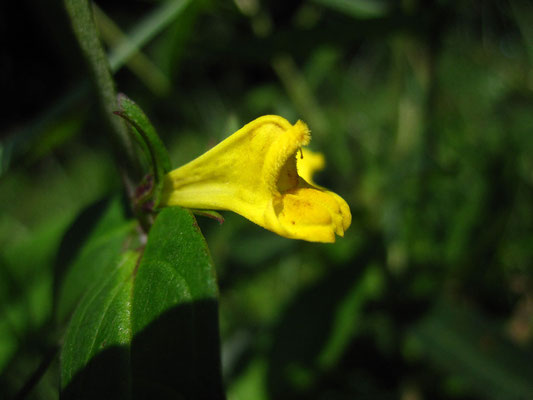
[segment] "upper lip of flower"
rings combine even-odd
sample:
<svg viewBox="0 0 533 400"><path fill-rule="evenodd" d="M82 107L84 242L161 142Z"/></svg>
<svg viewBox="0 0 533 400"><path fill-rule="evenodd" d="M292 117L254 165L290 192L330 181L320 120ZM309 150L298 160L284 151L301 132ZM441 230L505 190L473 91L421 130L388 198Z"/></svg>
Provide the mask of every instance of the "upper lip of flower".
<svg viewBox="0 0 533 400"><path fill-rule="evenodd" d="M301 147L309 144L310 140L310 132L306 124L299 120L294 126L289 123L280 117L274 116L277 119L281 119L283 124L279 124L285 131L278 136L266 155L263 167L263 174L271 191L281 193L296 187L300 184L301 179L297 173L296 162L296 153ZM259 120L266 119L273 116L267 116L257 119ZM288 176L281 175L284 171Z"/></svg>

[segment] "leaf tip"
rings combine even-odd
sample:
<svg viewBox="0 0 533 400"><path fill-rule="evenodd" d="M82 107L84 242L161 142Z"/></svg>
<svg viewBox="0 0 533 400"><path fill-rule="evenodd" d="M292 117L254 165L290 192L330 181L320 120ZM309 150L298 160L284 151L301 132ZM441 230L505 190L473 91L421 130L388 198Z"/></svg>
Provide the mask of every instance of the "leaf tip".
<svg viewBox="0 0 533 400"><path fill-rule="evenodd" d="M121 108L124 101L131 101L125 93L119 92L117 95L117 103L118 103Z"/></svg>

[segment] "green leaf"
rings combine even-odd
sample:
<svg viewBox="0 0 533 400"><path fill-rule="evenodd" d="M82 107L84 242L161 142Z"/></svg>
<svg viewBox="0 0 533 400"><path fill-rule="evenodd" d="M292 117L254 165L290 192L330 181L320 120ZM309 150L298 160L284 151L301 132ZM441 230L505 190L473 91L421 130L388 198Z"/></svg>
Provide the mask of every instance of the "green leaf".
<svg viewBox="0 0 533 400"><path fill-rule="evenodd" d="M220 368L217 303L218 292L215 271L206 244L190 211L175 207L164 209L158 216L152 229L135 282L132 310L134 380L142 383L136 392L147 398L166 398L171 393L180 393L184 398L209 399L223 398Z"/></svg>
<svg viewBox="0 0 533 400"><path fill-rule="evenodd" d="M118 71L122 66L128 60L141 48L174 21L181 16L191 3L199 3L188 0L169 0L162 3L143 19L128 35L127 41L125 41L119 46L111 51L109 58L109 63L112 71Z"/></svg>
<svg viewBox="0 0 533 400"><path fill-rule="evenodd" d="M123 94L118 94L118 101L120 111L114 112L126 120L131 126L136 139L139 143L151 163L151 172L155 180L155 186L152 192L153 193L154 207L157 207L160 193L162 189L164 176L171 168L170 159L165 146L157 134L155 129L145 114L137 104Z"/></svg>
<svg viewBox="0 0 533 400"><path fill-rule="evenodd" d="M217 287L214 269L204 240L191 213L180 208L166 208L157 217L149 235L141 261L135 271L139 253L133 252L125 253L113 272L104 277L85 295L75 312L68 329L62 353L61 373L63 398L117 398L130 399L133 393L136 398L178 398L217 399L224 398L221 380L217 304Z"/></svg>
<svg viewBox="0 0 533 400"><path fill-rule="evenodd" d="M69 399L111 398L116 399L131 399L130 348L131 338L131 295L133 283L133 271L140 254L136 252L127 252L123 256L113 272L101 279L98 286L84 296L71 321L66 335L61 355L61 380L62 398Z"/></svg>
<svg viewBox="0 0 533 400"><path fill-rule="evenodd" d="M191 209L191 210L195 216L196 215L209 218L216 220L219 224L223 224L225 220L223 216L219 213L215 211L211 210Z"/></svg>
<svg viewBox="0 0 533 400"><path fill-rule="evenodd" d="M228 389L228 397L235 399L243 399L268 400L269 398L267 394L266 382L267 370L267 363L263 358L258 358L251 361L250 363L242 374Z"/></svg>
<svg viewBox="0 0 533 400"><path fill-rule="evenodd" d="M122 202L116 197L115 199L104 199L93 204L83 211L65 234L57 256L55 270L55 306L56 320L62 322L71 314L77 303L86 291L97 281L100 276L106 275L114 268L124 249L126 243L132 239L135 232L135 222L125 217Z"/></svg>

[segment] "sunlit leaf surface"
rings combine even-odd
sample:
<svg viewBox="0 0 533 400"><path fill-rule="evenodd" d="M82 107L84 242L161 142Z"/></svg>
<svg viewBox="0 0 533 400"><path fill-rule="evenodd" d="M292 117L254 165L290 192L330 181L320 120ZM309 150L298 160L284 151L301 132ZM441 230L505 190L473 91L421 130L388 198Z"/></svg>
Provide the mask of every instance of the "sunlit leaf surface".
<svg viewBox="0 0 533 400"><path fill-rule="evenodd" d="M116 263L113 269L101 275L97 285L87 292L75 311L68 328L61 356L61 371L63 398L99 398L113 393L113 398L131 398L132 394L139 398L169 398L175 396L215 399L223 397L220 371L216 279L210 257L204 241L191 213L179 208L168 208L159 215L151 231L144 251L127 251Z"/></svg>

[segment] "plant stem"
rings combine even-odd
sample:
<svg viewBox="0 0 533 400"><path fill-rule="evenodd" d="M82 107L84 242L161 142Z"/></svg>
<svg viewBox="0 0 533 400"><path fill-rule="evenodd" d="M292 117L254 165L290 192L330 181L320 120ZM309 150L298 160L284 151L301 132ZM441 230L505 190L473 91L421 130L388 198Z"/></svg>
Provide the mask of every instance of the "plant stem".
<svg viewBox="0 0 533 400"><path fill-rule="evenodd" d="M126 179L130 179L138 168L138 162L135 156L132 139L129 135L127 127L123 120L113 115L113 111L118 109L115 87L107 57L99 39L97 30L94 22L91 5L88 0L64 0L74 31L84 55L87 60L95 82L106 117L111 126L115 142L119 150L118 158L121 168L126 170Z"/></svg>

